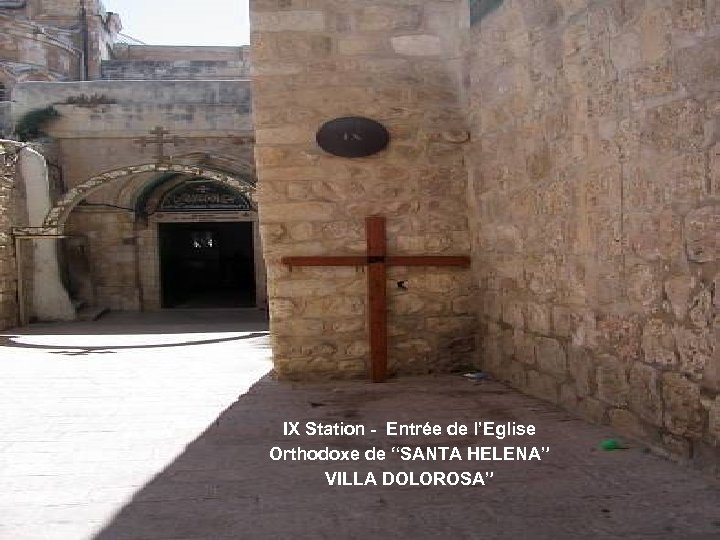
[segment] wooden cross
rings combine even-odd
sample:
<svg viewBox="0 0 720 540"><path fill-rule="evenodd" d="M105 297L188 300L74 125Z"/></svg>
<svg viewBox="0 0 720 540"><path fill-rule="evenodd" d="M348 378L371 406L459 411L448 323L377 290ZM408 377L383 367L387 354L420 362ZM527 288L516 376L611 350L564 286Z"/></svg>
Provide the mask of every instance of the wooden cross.
<svg viewBox="0 0 720 540"><path fill-rule="evenodd" d="M183 140L176 136L165 138L170 132L162 127L157 125L155 128L149 132L154 138L143 137L134 141L135 144L140 144L143 150L149 144L155 144L157 153L153 158L155 159L157 163L167 163L170 161L170 157L165 155L164 150L164 145L166 144L179 145Z"/></svg>
<svg viewBox="0 0 720 540"><path fill-rule="evenodd" d="M387 301L386 278L388 266L445 266L468 267L471 259L466 256L388 256L386 246L386 219L382 216L371 216L366 218L366 230L367 252L366 256L311 256L285 257L281 259L282 263L291 267L302 266L368 266L368 302L370 345L370 367L372 382L383 382L387 376L388 345L387 322Z"/></svg>

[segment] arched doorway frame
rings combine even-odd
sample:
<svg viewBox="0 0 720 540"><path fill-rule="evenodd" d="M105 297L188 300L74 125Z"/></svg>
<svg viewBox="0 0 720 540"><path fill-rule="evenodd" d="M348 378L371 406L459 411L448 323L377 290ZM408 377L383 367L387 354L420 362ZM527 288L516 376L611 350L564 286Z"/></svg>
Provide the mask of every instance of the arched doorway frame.
<svg viewBox="0 0 720 540"><path fill-rule="evenodd" d="M205 166L174 164L148 163L150 164L133 165L110 170L91 177L84 182L68 190L48 213L42 227L46 233L50 231L54 234L63 235L65 223L71 212L80 202L93 193L110 184L133 175L157 172L163 173L173 172L195 176L217 181L251 197L255 190L255 184L247 178L253 175L249 170L243 173L230 173Z"/></svg>

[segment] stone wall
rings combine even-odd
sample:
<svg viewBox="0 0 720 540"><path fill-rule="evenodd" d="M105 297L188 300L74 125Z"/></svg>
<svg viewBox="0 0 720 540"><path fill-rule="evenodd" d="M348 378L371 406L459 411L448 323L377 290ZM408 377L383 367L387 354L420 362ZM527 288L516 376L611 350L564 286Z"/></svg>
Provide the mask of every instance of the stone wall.
<svg viewBox="0 0 720 540"><path fill-rule="evenodd" d="M11 102L7 101L3 102L0 102L0 138L4 138L9 136L12 130L11 109Z"/></svg>
<svg viewBox="0 0 720 540"><path fill-rule="evenodd" d="M114 58L118 60L131 61L146 61L169 62L189 60L198 61L217 61L249 63L250 50L248 46L233 47L223 46L169 46L116 44L114 51Z"/></svg>
<svg viewBox="0 0 720 540"><path fill-rule="evenodd" d="M463 167L461 117L454 73L458 50L459 13L455 2L412 0L310 0L253 0L251 4L253 57L254 114L257 130L256 160L259 172L260 221L268 270L270 309L276 373L281 377L366 376L368 353L366 314L366 275L358 268L299 268L289 271L279 260L287 255L365 254L364 218L370 214L383 214L388 219L388 249L395 254L465 254L470 250L465 199L466 175ZM393 268L388 279L390 326L390 370L397 373L441 371L471 364L476 326L470 272L463 269ZM325 121L348 115L367 116L385 124L393 137L388 150L369 158L349 159L326 155L315 143L315 132Z"/></svg>
<svg viewBox="0 0 720 540"><path fill-rule="evenodd" d="M171 46L117 45L114 50L114 58L102 63L102 79L115 80L206 80L248 79L250 73L249 47L191 47Z"/></svg>
<svg viewBox="0 0 720 540"><path fill-rule="evenodd" d="M136 142L141 136L150 137L149 131L160 125L183 139L176 145L165 145L167 155L188 156L193 160L209 160L211 156L226 156L229 160L246 162L252 169L252 145L240 138L252 135L253 127L250 96L250 83L243 81L94 81L71 83L23 83L16 87L13 115L16 119L27 111L54 104L60 116L45 128L53 138L62 162L65 184L72 187L100 173L130 165L152 162L157 148L151 144L143 148ZM67 104L67 100L88 99L94 96L102 98L86 104Z"/></svg>
<svg viewBox="0 0 720 540"><path fill-rule="evenodd" d="M85 283L72 283L73 294L93 305L120 311L137 311L141 309L136 244L135 217L132 212L108 208L85 208L79 207L70 215L66 227L66 233L77 238L75 243L70 243L67 249L81 251L87 271L83 275ZM93 287L93 291L79 291L80 287L87 287L88 283ZM76 259L80 256L70 252L69 256Z"/></svg>
<svg viewBox="0 0 720 540"><path fill-rule="evenodd" d="M0 330L17 325L17 284L14 245L11 233L14 220L17 216L20 204L24 202L21 195L17 189L15 180L16 176L17 151L20 145L7 141L0 141Z"/></svg>
<svg viewBox="0 0 720 540"><path fill-rule="evenodd" d="M470 176L470 199L482 334L482 359L486 368L522 390L556 403L701 464L718 463L720 438L720 165L718 158L720 130L720 1L643 0L602 2L550 0L532 2L508 0L472 27L466 48L464 85L473 140L466 153Z"/></svg>
<svg viewBox="0 0 720 540"><path fill-rule="evenodd" d="M240 61L192 60L162 61L112 60L102 62L102 79L109 80L222 80L248 78L248 65Z"/></svg>

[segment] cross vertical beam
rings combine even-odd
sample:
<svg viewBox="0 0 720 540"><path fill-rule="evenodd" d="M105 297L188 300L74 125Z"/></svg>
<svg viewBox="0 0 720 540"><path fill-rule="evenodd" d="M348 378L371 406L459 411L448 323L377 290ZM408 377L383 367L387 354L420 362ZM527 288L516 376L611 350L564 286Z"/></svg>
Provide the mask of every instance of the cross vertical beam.
<svg viewBox="0 0 720 540"><path fill-rule="evenodd" d="M382 382L387 378L388 345L387 318L387 290L386 286L387 268L386 259L387 251L385 218L380 216L371 216L366 218L366 226L368 278L369 328L371 363L371 377L373 382Z"/></svg>

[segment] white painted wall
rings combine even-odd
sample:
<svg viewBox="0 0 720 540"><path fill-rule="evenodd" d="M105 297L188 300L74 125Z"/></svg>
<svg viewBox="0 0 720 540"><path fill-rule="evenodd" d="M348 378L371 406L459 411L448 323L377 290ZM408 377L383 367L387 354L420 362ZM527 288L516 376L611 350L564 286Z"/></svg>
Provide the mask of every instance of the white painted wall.
<svg viewBox="0 0 720 540"><path fill-rule="evenodd" d="M53 239L24 240L23 247L32 246L33 252L32 279L33 285L32 306L28 306L28 314L42 321L73 320L76 316L70 297L62 282L57 253L57 240ZM47 164L43 156L30 148L20 150L18 163L19 179L25 185L29 227L41 227L45 217L52 205L50 194Z"/></svg>

